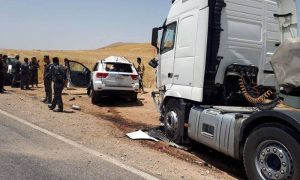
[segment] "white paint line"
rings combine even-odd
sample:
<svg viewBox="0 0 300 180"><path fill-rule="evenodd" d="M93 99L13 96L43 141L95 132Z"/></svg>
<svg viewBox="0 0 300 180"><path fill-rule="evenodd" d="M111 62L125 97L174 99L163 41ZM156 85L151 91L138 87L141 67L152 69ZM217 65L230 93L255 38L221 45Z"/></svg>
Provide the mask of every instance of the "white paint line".
<svg viewBox="0 0 300 180"><path fill-rule="evenodd" d="M151 180L157 180L159 179L149 174L130 166L123 163L107 155L101 153L97 151L84 146L74 141L73 141L61 136L42 128L27 121L8 113L0 109L0 113L17 121L23 124L41 132L50 136L65 143L77 148L85 152L98 157L106 161L124 169L134 174L146 179Z"/></svg>

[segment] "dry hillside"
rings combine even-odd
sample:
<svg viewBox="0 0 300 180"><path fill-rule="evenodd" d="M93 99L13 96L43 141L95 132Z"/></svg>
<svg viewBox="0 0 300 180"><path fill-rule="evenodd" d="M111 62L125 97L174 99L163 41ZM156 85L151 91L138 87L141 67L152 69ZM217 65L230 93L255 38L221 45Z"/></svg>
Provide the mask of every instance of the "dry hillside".
<svg viewBox="0 0 300 180"><path fill-rule="evenodd" d="M116 43L109 46L102 48L94 50L81 50L77 51L57 50L53 51L27 50L0 50L0 53L5 54L12 56L19 54L22 60L25 56L26 57L30 58L34 56L40 60L40 65L44 65L42 59L44 55L48 55L52 57L58 57L62 59L67 58L73 60L78 61L86 65L87 67L92 68L96 61L107 57L112 55L117 56L123 56L127 58L136 64L136 58L141 57L146 68L145 77L145 87L155 87L155 72L148 64L149 60L154 57L155 51L150 44L130 43ZM41 74L43 68L41 68Z"/></svg>

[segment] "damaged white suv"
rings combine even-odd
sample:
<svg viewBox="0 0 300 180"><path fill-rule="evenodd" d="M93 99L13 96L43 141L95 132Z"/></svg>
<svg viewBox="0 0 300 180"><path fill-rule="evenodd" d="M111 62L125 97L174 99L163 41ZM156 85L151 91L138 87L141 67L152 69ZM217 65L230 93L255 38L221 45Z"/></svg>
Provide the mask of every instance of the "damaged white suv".
<svg viewBox="0 0 300 180"><path fill-rule="evenodd" d="M88 87L88 93L91 97L92 104L98 103L101 97L108 96L126 96L130 98L130 100L134 102L138 100L137 97L139 89L139 76L135 67L130 61L123 57L111 56L103 60L98 61L95 65L92 72L82 64L74 61L67 61L65 62L69 72L69 77L71 85L75 87Z"/></svg>

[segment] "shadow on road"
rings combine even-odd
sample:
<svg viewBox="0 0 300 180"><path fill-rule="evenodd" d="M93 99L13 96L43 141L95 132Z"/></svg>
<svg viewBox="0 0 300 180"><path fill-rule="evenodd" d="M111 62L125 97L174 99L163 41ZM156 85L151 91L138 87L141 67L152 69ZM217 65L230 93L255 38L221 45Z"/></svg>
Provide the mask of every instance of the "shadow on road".
<svg viewBox="0 0 300 180"><path fill-rule="evenodd" d="M100 107L129 107L144 106L143 102L142 102L139 98L137 102L131 102L128 98L120 96L115 96L113 97L104 97L100 99L98 104L96 104Z"/></svg>
<svg viewBox="0 0 300 180"><path fill-rule="evenodd" d="M192 149L187 152L189 152L194 155L198 157L207 163L227 173L235 178L240 179L240 180L244 179L246 180L247 178L242 161L239 161L225 155L210 148L195 142L193 142L192 145Z"/></svg>
<svg viewBox="0 0 300 180"><path fill-rule="evenodd" d="M219 170L223 171L237 179L247 179L243 164L242 162L234 159L221 153L214 150L206 146L200 144L192 140L189 144L178 145L171 142L169 140L165 135L164 128L165 127L161 126L153 129L149 128L143 130L151 136L157 139L161 140L161 142L153 144L147 142L144 144L150 145L150 147L157 149L162 149L169 154L178 158L189 162L193 162L206 167L211 168L215 167ZM204 161L204 163L200 162Z"/></svg>

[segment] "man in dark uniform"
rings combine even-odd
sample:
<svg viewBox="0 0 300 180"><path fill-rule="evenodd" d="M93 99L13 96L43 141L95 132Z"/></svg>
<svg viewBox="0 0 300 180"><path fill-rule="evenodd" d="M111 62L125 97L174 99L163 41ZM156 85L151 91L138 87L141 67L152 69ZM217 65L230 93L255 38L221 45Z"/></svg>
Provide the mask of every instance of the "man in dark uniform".
<svg viewBox="0 0 300 180"><path fill-rule="evenodd" d="M63 105L62 96L62 92L64 88L67 78L66 68L62 65L59 64L59 60L57 57L53 58L53 66L51 71L52 73L52 79L54 83L54 98L52 102L52 105L48 105L51 110L54 110L56 106L58 106L58 110L55 110L55 112L63 112Z"/></svg>
<svg viewBox="0 0 300 180"><path fill-rule="evenodd" d="M0 83L0 92L5 91L6 91L4 88L6 77L5 79L8 70L7 59L8 59L7 55L3 55L2 60L2 65L1 64L0 66L2 66L2 69L0 67L0 70L3 72L0 72L1 73L0 76L2 76L3 79L2 80Z"/></svg>
<svg viewBox="0 0 300 180"><path fill-rule="evenodd" d="M50 62L50 60L49 56L45 55L47 56L44 56L44 63L45 61L44 70L44 82L46 97L44 101L44 103L51 104L52 102L52 77L51 70L53 66Z"/></svg>
<svg viewBox="0 0 300 180"><path fill-rule="evenodd" d="M38 69L40 68L39 63L36 58L37 57L33 57L31 58L30 67L31 75L30 84L32 85L32 89L33 88L35 84L37 88L38 86Z"/></svg>
<svg viewBox="0 0 300 180"><path fill-rule="evenodd" d="M30 89L29 86L30 75L29 60L28 58L24 58L24 63L21 64L21 82L20 86L23 91L26 87L26 89Z"/></svg>
<svg viewBox="0 0 300 180"><path fill-rule="evenodd" d="M4 87L3 85L4 83L4 75L3 71L4 67L4 63L3 58L1 53L0 55L0 93L4 93L4 89L3 91Z"/></svg>
<svg viewBox="0 0 300 180"><path fill-rule="evenodd" d="M15 60L16 58L16 62L13 64L12 69L13 78L12 83L12 87L17 87L19 86L20 78L20 74L21 62L19 60L20 57L18 56L20 55L16 55Z"/></svg>

